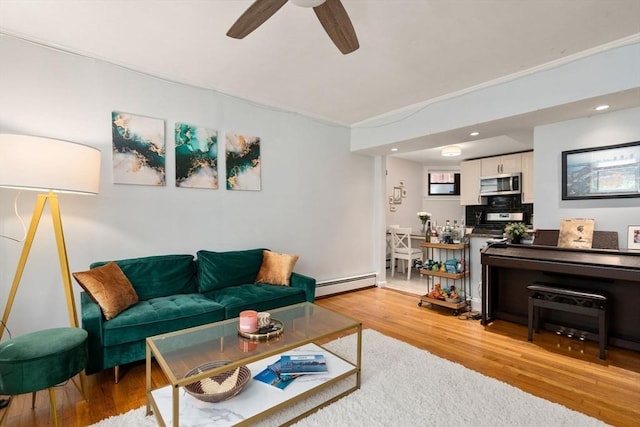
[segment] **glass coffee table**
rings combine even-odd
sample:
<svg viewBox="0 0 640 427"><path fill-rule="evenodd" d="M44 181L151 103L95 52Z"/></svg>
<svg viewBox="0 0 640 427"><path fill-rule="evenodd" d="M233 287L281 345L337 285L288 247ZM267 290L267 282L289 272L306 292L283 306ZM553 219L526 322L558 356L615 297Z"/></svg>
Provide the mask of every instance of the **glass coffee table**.
<svg viewBox="0 0 640 427"><path fill-rule="evenodd" d="M270 310L272 319L280 321L283 327L281 334L270 339L246 338L238 334L238 318L146 338L146 363L147 414L154 412L161 426L193 426L205 424L209 426L248 425L271 415L288 406L295 404L299 411L287 423L296 421L358 389L361 381L362 329L361 322L319 306L307 302ZM255 375L280 358L284 353L291 354L322 353L325 357L329 372L325 374L306 375L298 378L283 390L253 379ZM230 399L214 403L201 401L185 391L184 386L194 382L244 365L251 370L251 378L241 392ZM357 333L357 339L350 355L337 355L322 346L332 339L343 336L349 333ZM168 386L152 389L151 378L152 357L156 359L159 366L169 382ZM221 360L230 362L223 366L203 370L198 374L185 378L185 374L197 367ZM319 398L316 394L322 390L327 390L328 396L323 393Z"/></svg>

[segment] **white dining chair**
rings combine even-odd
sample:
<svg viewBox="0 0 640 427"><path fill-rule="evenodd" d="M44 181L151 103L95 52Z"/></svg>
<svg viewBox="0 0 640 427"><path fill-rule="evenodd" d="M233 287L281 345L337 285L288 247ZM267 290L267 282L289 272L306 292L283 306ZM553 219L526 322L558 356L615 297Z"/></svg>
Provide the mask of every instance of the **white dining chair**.
<svg viewBox="0 0 640 427"><path fill-rule="evenodd" d="M406 228L402 227L394 228L389 227L389 231L391 235L391 275L394 276L395 270L395 263L396 259L402 260L407 262L407 280L410 280L413 261L418 259L422 259L422 250L420 249L411 247L411 228Z"/></svg>

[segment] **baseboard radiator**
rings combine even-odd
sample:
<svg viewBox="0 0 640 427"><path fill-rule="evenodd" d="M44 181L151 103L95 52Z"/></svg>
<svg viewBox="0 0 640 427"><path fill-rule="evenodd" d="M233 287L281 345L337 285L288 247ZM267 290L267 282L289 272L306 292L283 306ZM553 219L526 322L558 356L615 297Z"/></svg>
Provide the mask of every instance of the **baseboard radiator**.
<svg viewBox="0 0 640 427"><path fill-rule="evenodd" d="M338 293L346 292L364 288L376 286L376 274L373 273L369 274L338 279L328 281L319 283L316 284L316 297L326 296Z"/></svg>

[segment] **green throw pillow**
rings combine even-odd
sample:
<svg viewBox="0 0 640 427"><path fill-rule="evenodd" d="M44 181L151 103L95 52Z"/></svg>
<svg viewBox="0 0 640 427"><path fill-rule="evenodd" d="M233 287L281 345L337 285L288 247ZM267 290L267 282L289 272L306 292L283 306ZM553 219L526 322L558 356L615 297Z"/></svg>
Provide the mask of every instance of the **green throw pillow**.
<svg viewBox="0 0 640 427"><path fill-rule="evenodd" d="M178 255L164 255L125 259L115 261L132 284L140 300L148 300L153 298L197 292L197 272L193 255L180 254ZM91 269L106 264L104 261L91 264Z"/></svg>
<svg viewBox="0 0 640 427"><path fill-rule="evenodd" d="M238 251L216 252L203 250L197 251L198 279L199 292L204 292L231 286L254 283L262 263L264 248Z"/></svg>

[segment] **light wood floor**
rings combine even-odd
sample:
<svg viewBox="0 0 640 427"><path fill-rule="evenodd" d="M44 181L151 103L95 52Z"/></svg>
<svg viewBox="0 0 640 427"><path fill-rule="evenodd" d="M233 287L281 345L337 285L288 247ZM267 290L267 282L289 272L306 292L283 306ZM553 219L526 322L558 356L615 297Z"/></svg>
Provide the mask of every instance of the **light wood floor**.
<svg viewBox="0 0 640 427"><path fill-rule="evenodd" d="M317 304L362 320L364 326L404 341L444 358L454 361L483 374L506 382L530 393L599 419L611 425L626 426L640 426L640 353L610 348L606 362L599 359L596 343L587 343L582 354L576 343L566 338L559 340L554 333L544 332L535 336L533 344L526 340L526 327L499 321L485 328L476 320L464 320L453 316L449 310L417 307L418 297L387 289L372 288L351 293L319 299ZM122 367L123 376L119 384L114 384L112 370L88 376L89 403L85 402L71 383L57 389L56 394L60 426L86 426L109 416L125 412L145 404L145 375L144 362ZM31 395L23 395L14 399L9 415L9 427L52 426L47 392L38 392L36 408L31 410ZM153 369L153 381L156 386L165 385L165 380L158 368ZM425 405L429 405L429 396L425 396ZM424 372L424 380L428 381L428 372ZM484 391L478 390L479 399Z"/></svg>

